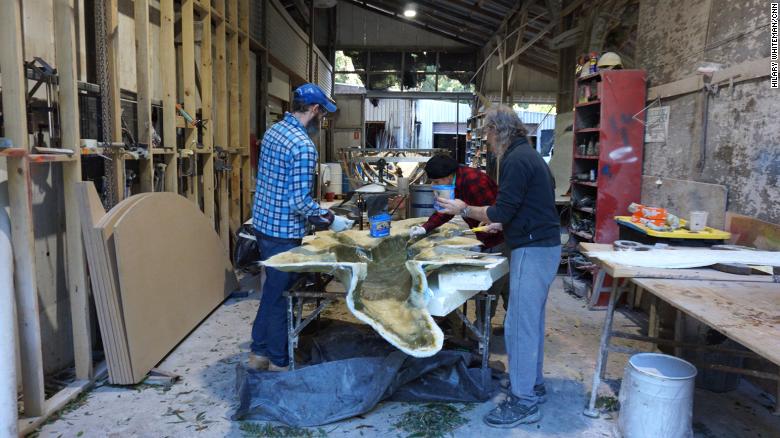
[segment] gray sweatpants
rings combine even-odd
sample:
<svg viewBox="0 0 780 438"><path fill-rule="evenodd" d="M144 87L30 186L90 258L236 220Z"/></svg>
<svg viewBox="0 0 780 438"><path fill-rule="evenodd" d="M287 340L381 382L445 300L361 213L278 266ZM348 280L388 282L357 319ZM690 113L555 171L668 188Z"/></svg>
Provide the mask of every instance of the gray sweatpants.
<svg viewBox="0 0 780 438"><path fill-rule="evenodd" d="M532 405L538 402L533 389L534 385L543 384L543 358L545 331L545 307L550 286L553 281L559 265L561 246L552 247L523 247L512 250L510 264L510 282L509 305L505 320L505 340L509 363L509 373L512 393L521 399L523 404Z"/></svg>

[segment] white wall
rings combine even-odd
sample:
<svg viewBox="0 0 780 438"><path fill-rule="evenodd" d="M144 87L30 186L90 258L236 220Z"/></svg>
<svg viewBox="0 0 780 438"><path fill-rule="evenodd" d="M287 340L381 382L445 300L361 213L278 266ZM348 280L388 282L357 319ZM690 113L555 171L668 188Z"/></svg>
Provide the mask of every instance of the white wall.
<svg viewBox="0 0 780 438"><path fill-rule="evenodd" d="M460 132L465 134L466 128L466 122L471 113L471 107L469 103L461 103L459 110L456 102L435 100L389 99L379 99L379 104L375 108L367 98L365 104L365 122L377 121L386 123L386 129L390 130L396 138L399 148L413 148L428 149L433 147L433 123L455 123L457 119L461 123ZM421 122L420 131L418 138L413 138L413 127L415 120Z"/></svg>
<svg viewBox="0 0 780 438"><path fill-rule="evenodd" d="M413 101L401 99L379 99L378 104L376 107L368 100L365 101L365 122L385 122L385 131L393 135L397 143L397 148L410 148L411 136L410 128L411 124L410 119L412 115L411 106ZM374 143L376 139L367 138L366 142Z"/></svg>
<svg viewBox="0 0 780 438"><path fill-rule="evenodd" d="M290 80L290 76L275 67L271 66L271 80L268 85L268 91L269 95L277 98L283 101L288 102L290 99L291 93Z"/></svg>
<svg viewBox="0 0 780 438"><path fill-rule="evenodd" d="M461 103L458 109L458 104L454 102L431 100L419 100L417 108L417 118L422 122L420 131L418 148L425 149L433 147L433 123L454 123L457 121L460 123L459 132L465 135L467 118L471 116L471 106L467 103Z"/></svg>

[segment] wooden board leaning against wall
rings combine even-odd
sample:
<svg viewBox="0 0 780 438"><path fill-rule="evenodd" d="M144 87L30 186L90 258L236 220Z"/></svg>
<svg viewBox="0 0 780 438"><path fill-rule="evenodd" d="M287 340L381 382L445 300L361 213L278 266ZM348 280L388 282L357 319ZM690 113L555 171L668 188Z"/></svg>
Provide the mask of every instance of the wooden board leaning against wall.
<svg viewBox="0 0 780 438"><path fill-rule="evenodd" d="M149 153L131 154L119 149L115 155L99 147L82 148L77 67L80 56L98 56L75 51L80 47L76 23L92 20L74 0L54 0L53 43L58 79L54 92L57 96L59 135L51 146L73 150L60 156L34 153L27 129L25 92L31 85L25 76L24 62L42 54L24 53L23 2L9 1L0 17L0 63L3 74L4 134L13 145L0 153L10 168L8 188L12 214L12 243L16 267L14 295L18 324L24 412L18 423L18 433L26 434L106 373L106 363L94 363L88 287L81 231L81 215L75 197L75 184L87 177L82 168L82 159L98 160L97 153L111 156L116 171L111 184L114 195L108 198L111 205L118 203L125 194L125 170L134 169L138 175L127 194L164 191L182 194L195 203L210 218L228 254L231 232L227 221L235 215L238 224L250 216L252 179L249 173L250 91L249 75L238 73L250 63L250 51L256 52L258 59L267 59L264 46L251 38L249 31L249 0L226 0L216 2L160 0L158 15L148 0L135 0L131 12L120 10L118 0L102 2L98 12L104 34L95 38L105 42L105 64L108 79L102 85L107 97L107 121L111 126L106 142L122 143L122 130L137 130L136 140ZM76 381L50 397L44 392L44 381L38 283L40 283L32 213L30 169L42 163L62 167L66 244L63 263L67 272L67 289L71 312ZM126 113L123 127L119 66L134 56L135 81L136 92L137 126ZM158 104L151 97L156 85L161 92L161 130L155 134L151 118ZM245 96L245 104L228 108L228 63L236 80L231 82L232 97ZM120 47L119 32L135 33L134 45ZM189 125L177 110L177 103L202 124ZM155 24L159 15L159 47L149 30ZM34 213L53 216L64 211L38 211ZM232 54L226 50L228 39L236 46ZM229 183L235 178L239 184L231 193ZM185 87L184 79L192 72L192 82ZM186 172L188 162L195 163L193 172ZM104 176L89 174L90 179ZM177 64L186 61L177 72ZM228 166L238 158L238 165ZM158 68L160 83L155 80ZM234 206L231 197L239 199Z"/></svg>

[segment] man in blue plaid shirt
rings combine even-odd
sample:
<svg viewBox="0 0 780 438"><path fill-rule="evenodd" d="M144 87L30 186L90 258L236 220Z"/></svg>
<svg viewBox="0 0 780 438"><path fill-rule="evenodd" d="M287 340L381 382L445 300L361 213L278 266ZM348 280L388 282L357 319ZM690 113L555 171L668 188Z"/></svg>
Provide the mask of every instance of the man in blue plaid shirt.
<svg viewBox="0 0 780 438"><path fill-rule="evenodd" d="M323 210L311 196L315 171L318 160L318 153L309 135L318 132L323 115L337 111L335 103L316 85L308 83L296 89L294 93L292 113L286 113L283 120L275 124L265 133L261 145L253 210L253 223L262 261L301 245L301 240L308 231L308 224L314 225L315 229L327 228L334 220L333 212ZM287 336L287 303L282 293L293 285L297 275L266 267L266 273L260 305L252 329L252 342L248 365L252 368L273 371L284 371L288 369Z"/></svg>

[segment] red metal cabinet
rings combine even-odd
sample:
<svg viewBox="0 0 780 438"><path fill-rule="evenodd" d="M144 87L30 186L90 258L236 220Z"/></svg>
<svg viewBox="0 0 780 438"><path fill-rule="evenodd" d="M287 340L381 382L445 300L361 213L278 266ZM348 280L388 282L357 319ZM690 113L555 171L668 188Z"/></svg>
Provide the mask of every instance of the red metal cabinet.
<svg viewBox="0 0 780 438"><path fill-rule="evenodd" d="M640 198L644 135L643 110L646 99L646 76L643 70L605 70L596 74L577 79L575 86L574 147L572 171L572 219L570 229L571 234L581 241L591 241L599 243L611 243L618 238L618 228L613 216L627 214L627 207L633 202L639 202Z"/></svg>

